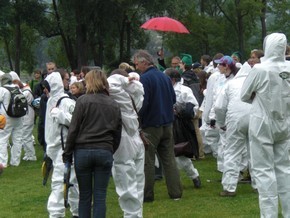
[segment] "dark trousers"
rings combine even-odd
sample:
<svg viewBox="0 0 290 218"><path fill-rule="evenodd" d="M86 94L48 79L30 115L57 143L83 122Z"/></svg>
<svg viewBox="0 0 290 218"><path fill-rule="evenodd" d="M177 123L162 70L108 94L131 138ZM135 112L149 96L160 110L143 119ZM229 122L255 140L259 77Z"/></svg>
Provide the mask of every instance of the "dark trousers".
<svg viewBox="0 0 290 218"><path fill-rule="evenodd" d="M163 169L167 187L168 193L170 198L180 198L182 195L182 188L180 178L179 171L176 164L173 145L173 138L172 125L166 125L168 126L156 127L149 127L144 129L144 132L147 133L148 137L152 144L148 148L145 153L145 182L144 197L144 201L154 201L154 194L155 172L155 152L157 152L160 158Z"/></svg>
<svg viewBox="0 0 290 218"><path fill-rule="evenodd" d="M108 150L98 149L78 149L74 151L75 164L75 168L77 180L78 180L80 196L79 201L79 218L91 218L91 209L92 195L93 197L93 218L102 218L106 217L106 199L107 189L110 177L113 160L112 152Z"/></svg>

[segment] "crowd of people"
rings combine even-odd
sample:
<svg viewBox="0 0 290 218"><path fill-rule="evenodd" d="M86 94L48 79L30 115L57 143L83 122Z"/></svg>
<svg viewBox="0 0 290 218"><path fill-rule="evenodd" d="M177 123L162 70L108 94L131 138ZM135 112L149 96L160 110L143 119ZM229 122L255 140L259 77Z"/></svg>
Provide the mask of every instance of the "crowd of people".
<svg viewBox="0 0 290 218"><path fill-rule="evenodd" d="M36 161L33 132L34 125L38 123L38 140L44 151L44 160L52 163L51 193L48 199L47 208L50 217L65 217L63 177L67 167L71 165L70 183L74 185L69 190L68 200L72 217L106 217L106 198L109 181L112 176L119 199L119 204L124 217L143 217L143 203L153 202L155 198L154 186L156 178L165 178L169 199L180 200L183 193L179 170L184 170L187 176L192 180L194 188L202 187L199 171L194 166L194 160L202 160L208 155L215 157L217 170L222 173L220 197L235 197L238 182L244 180L250 181L253 189L259 194L260 217L278 217L278 206L280 200L283 217L290 217L290 158L289 154L290 136L289 130L290 120L290 50L285 34L274 33L267 36L264 41L264 50L253 49L248 59L243 63L241 53L236 51L229 55L218 53L214 55L202 55L199 61L194 63L190 54L182 54L172 57L170 67L166 67L163 50L159 52L158 65L151 54L144 50L137 50L132 57L132 65L124 62L116 69L109 73L96 66L85 66L70 73L64 69L58 68L54 62L47 62L45 71L35 70L33 79L28 83L22 82L17 73L12 71L8 73L0 72L0 111L1 117L0 140L0 173L7 167L16 167L21 163L22 147L24 151L23 161ZM140 131L146 135L149 145L145 146ZM12 145L8 144L11 137Z"/></svg>

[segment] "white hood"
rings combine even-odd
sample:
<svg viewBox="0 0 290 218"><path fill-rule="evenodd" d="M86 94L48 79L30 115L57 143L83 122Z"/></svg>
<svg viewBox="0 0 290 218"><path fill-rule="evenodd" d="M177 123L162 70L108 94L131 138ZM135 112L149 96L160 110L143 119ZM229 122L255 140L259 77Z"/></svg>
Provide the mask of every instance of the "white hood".
<svg viewBox="0 0 290 218"><path fill-rule="evenodd" d="M285 54L287 42L286 36L284 34L280 33L275 33L268 35L264 40L264 46L263 44L264 50L265 52L264 57L261 58L261 63L266 62L270 62L268 61L274 62L285 61Z"/></svg>

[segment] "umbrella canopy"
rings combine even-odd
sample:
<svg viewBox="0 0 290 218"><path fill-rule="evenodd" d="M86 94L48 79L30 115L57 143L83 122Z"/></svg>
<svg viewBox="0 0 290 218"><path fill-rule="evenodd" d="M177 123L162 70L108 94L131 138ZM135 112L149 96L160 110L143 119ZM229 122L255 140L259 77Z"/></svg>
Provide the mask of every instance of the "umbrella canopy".
<svg viewBox="0 0 290 218"><path fill-rule="evenodd" d="M189 34L189 32L187 28L180 22L174 19L167 17L154 17L156 18L152 18L145 22L141 27L141 28L149 30L155 30L165 32L185 33Z"/></svg>

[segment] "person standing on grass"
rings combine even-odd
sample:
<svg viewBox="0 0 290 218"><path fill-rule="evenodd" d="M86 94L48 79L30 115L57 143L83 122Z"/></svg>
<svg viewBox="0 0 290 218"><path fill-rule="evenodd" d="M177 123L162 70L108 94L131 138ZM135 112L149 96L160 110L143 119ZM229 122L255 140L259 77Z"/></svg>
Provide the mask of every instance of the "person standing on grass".
<svg viewBox="0 0 290 218"><path fill-rule="evenodd" d="M190 88L181 84L181 77L177 69L169 68L165 70L165 74L169 76L171 79L174 90L176 94L176 103L174 106L175 118L184 123L184 127L188 127L188 129L180 129L182 131L187 131L187 133L184 132L184 135L189 136L186 140L190 141L191 145L195 144L197 145L198 143L194 129L193 122L191 122L192 118L196 115L198 111L199 105ZM191 157L183 156L175 157L177 164L178 168L184 170L189 178L191 179L193 183L195 188L201 188L201 182L198 171L194 166L191 160L192 156ZM176 126L179 128L180 126L174 124L174 128Z"/></svg>
<svg viewBox="0 0 290 218"><path fill-rule="evenodd" d="M11 135L13 145L13 149L11 149L10 166L17 166L20 164L20 160L22 145L23 124L22 117L17 118L8 116L6 110L9 104L11 96L10 91L4 87L16 87L16 85L12 84L12 78L10 74L6 72L1 78L1 83L2 87L0 87L0 111L6 118L6 125L4 129L0 129L0 164L2 164L4 168L8 167L8 146L10 135Z"/></svg>
<svg viewBox="0 0 290 218"><path fill-rule="evenodd" d="M70 124L75 105L75 101L69 98L67 94L64 93L64 86L63 81L59 72L53 72L45 78L46 87L45 85L46 93L48 90L49 96L47 103L45 121L45 140L47 144L46 149L46 155L53 161L53 169L51 187L51 193L48 200L47 207L50 218L65 217L64 196L64 192L63 183L65 166L64 165L62 159L63 148L66 142L66 138L68 130L67 128ZM72 165L71 172L71 179L70 183L74 185L69 190L69 194L68 198L71 212L74 217L78 217L78 207L79 195L78 186L75 174L74 168ZM62 99L58 107L56 105L59 99L65 96L67 97Z"/></svg>
<svg viewBox="0 0 290 218"><path fill-rule="evenodd" d="M120 145L114 156L114 161L112 171L117 193L119 197L119 204L124 213L124 217L132 217L139 218L143 217L143 204L145 177L144 173L145 153L144 145L142 141L138 130L139 128L138 116L137 112L142 107L144 91L143 86L138 80L140 76L136 73L127 73L125 70L117 69L112 71L108 81L110 86L109 91L110 95L119 105L121 109L122 119L122 135Z"/></svg>
<svg viewBox="0 0 290 218"><path fill-rule="evenodd" d="M172 125L174 117L173 110L173 106L176 101L176 97L170 78L155 67L153 58L146 50L138 50L133 56L132 60L135 65L137 70L141 72L140 82L143 84L145 94L144 97L143 105L139 112L142 128L147 135L151 143L145 153L145 177L144 202L154 202L155 162L155 153L158 153L163 167L169 196L172 199L180 199L182 196L182 189L179 172L176 164L173 145L173 136Z"/></svg>
<svg viewBox="0 0 290 218"><path fill-rule="evenodd" d="M224 146L224 157L222 182L223 190L219 195L223 197L235 197L237 186L239 179L240 172L246 172L248 169L248 161L249 159L247 154L248 142L248 128L251 105L241 101L240 98L240 92L244 81L248 75L251 69L250 65L246 62L235 77L224 86L224 88L219 95L215 103L214 109L216 116L216 123L219 128L226 131L226 142Z"/></svg>
<svg viewBox="0 0 290 218"><path fill-rule="evenodd" d="M106 202L107 188L109 183L113 161L113 153L115 153L119 146L121 138L122 124L121 112L118 105L109 95L109 87L106 75L101 69L96 69L88 72L85 77L86 87L86 93L78 98L67 137L66 146L63 155L63 163L72 162L74 156L74 163L80 192L79 195L79 217L91 217L92 212L94 217L106 218ZM91 209L93 206L93 212Z"/></svg>
<svg viewBox="0 0 290 218"><path fill-rule="evenodd" d="M37 160L33 141L33 133L34 123L35 113L33 108L32 107L31 103L34 99L32 93L32 91L28 84L22 83L17 73L13 71L12 70L9 74L11 75L13 84L17 85L23 93L27 101L28 105L28 111L26 115L22 117L23 127L22 142L23 148L25 152L23 159L23 160L28 161L35 161ZM21 153L21 148L20 151Z"/></svg>
<svg viewBox="0 0 290 218"><path fill-rule="evenodd" d="M290 62L285 60L285 53L287 42L286 36L281 33L274 33L267 36L264 40L264 56L261 60L261 63L255 65L243 84L241 92L241 100L252 104L249 126L249 130L250 150L252 169L259 194L259 204L261 217L278 217L279 199L281 204L282 212L283 217L290 217L290 163L289 154L290 134L289 130L290 120Z"/></svg>

